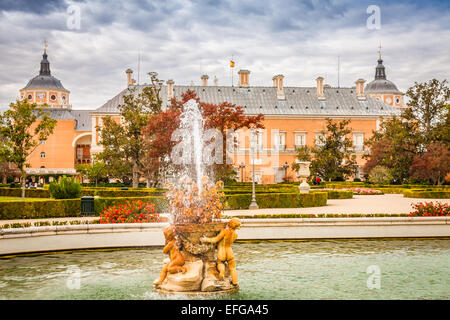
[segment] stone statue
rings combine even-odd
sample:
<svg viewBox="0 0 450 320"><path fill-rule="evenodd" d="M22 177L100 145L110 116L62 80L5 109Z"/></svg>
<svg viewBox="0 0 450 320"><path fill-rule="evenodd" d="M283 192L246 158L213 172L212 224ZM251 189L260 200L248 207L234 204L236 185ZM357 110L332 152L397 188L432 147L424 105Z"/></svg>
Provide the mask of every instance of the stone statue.
<svg viewBox="0 0 450 320"><path fill-rule="evenodd" d="M153 283L156 286L161 285L168 273L172 274L181 272L182 274L186 273L186 269L184 266L185 262L183 257L180 251L180 246L175 236L176 234L174 225L170 225L163 230L165 238L165 246L163 250L163 254L169 254L170 261L165 264L161 272L158 280Z"/></svg>
<svg viewBox="0 0 450 320"><path fill-rule="evenodd" d="M237 236L235 230L241 228L241 221L237 218L232 218L228 223L226 228L222 229L219 234L215 237L209 238L203 236L200 240L201 242L214 243L218 243L217 248L217 268L219 272L219 278L220 280L224 279L226 269L224 263L227 262L230 273L232 280L232 284L236 286L238 284L238 280L235 260L232 248L231 247L232 243L236 240Z"/></svg>

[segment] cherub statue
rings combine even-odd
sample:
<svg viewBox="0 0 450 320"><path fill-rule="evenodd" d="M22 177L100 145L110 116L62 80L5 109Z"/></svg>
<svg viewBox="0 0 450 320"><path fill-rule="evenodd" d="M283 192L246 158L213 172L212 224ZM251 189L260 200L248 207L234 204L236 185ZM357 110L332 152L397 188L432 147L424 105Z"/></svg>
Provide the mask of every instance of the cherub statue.
<svg viewBox="0 0 450 320"><path fill-rule="evenodd" d="M172 273L170 274L181 272L184 274L186 272L186 268L183 266L185 262L180 250L178 242L175 236L176 234L174 225L170 225L163 230L165 238L165 246L163 250L163 254L169 254L170 261L165 264L160 274L159 279L154 281L153 285L161 285L167 275L167 272Z"/></svg>
<svg viewBox="0 0 450 320"><path fill-rule="evenodd" d="M222 280L225 275L225 266L224 262L227 262L230 272L233 286L238 284L236 264L232 248L231 247L232 243L236 240L237 236L236 229L240 229L241 225L241 221L237 218L232 218L228 223L226 228L222 229L219 234L215 237L210 238L204 237L200 238L201 242L214 243L218 243L217 248L217 268L219 272L219 279Z"/></svg>

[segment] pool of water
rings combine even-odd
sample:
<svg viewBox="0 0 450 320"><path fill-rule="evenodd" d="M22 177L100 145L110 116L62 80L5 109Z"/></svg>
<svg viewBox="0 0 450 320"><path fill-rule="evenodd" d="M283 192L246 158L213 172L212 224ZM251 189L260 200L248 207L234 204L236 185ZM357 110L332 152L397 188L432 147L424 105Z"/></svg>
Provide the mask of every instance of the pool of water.
<svg viewBox="0 0 450 320"><path fill-rule="evenodd" d="M450 299L450 239L418 240L407 239L402 240L363 240L254 242L235 243L234 247L240 280L240 292L215 298L224 299ZM144 248L102 251L75 251L68 253L55 253L30 256L20 256L0 259L0 299L184 299L193 297L161 295L153 292L151 283L157 278L165 257L159 248Z"/></svg>

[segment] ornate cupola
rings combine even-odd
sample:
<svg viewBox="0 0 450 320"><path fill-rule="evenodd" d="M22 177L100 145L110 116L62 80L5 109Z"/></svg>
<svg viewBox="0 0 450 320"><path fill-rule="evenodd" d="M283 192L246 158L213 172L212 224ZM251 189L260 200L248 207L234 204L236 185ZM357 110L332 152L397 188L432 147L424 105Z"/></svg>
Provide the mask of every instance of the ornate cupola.
<svg viewBox="0 0 450 320"><path fill-rule="evenodd" d="M381 58L381 49L379 52L378 66L377 64L375 75L375 80L386 80L385 68L383 64L383 60Z"/></svg>
<svg viewBox="0 0 450 320"><path fill-rule="evenodd" d="M365 88L365 91L368 95L378 99L391 106L404 107L403 97L404 95L397 87L393 82L387 80L386 75L385 68L381 55L381 44L378 51L378 63L375 70L375 79L367 84Z"/></svg>
<svg viewBox="0 0 450 320"><path fill-rule="evenodd" d="M42 58L40 65L41 63L40 71L39 75L44 76L51 76L50 68L50 64L46 57L48 57L46 52L46 48L44 48L43 60Z"/></svg>
<svg viewBox="0 0 450 320"><path fill-rule="evenodd" d="M30 80L24 88L20 90L21 98L26 99L39 105L43 105L45 108L54 109L71 109L71 106L69 102L69 97L70 91L66 89L58 79L51 75L50 64L46 50L47 50L47 42L44 40L44 50L43 57L40 63L40 69L39 74Z"/></svg>

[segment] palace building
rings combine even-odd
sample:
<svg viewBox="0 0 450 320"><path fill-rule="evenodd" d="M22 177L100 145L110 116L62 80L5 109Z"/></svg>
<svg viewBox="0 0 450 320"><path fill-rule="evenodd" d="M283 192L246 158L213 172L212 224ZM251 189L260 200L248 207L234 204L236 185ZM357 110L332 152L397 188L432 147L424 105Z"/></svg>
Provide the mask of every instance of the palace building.
<svg viewBox="0 0 450 320"><path fill-rule="evenodd" d="M335 120L350 119L351 137L353 144L352 151L356 154L359 167L364 165L363 154L368 151L363 142L369 138L374 130L378 130L382 120L399 114L404 105L404 95L393 83L387 79L380 50L374 80L365 85L365 79L356 79L354 87L332 87L324 83L324 78L318 76L313 87L284 87L284 75L274 75L272 86L251 86L250 70L239 70L239 82L237 86L219 86L215 80L212 85L208 84L208 75L201 75L201 85L178 85L172 80L168 80L160 92L164 108L173 97L181 98L181 94L189 90L195 91L202 102L218 104L225 101L242 106L248 115L264 114L264 128L258 131L258 152L255 158L255 180L260 183L277 183L286 180L297 181L296 173L289 168L295 160L296 148L304 145L311 146L320 141L319 137L325 128L327 117ZM93 155L103 150L96 127L101 128L106 115L121 121L118 106L123 103L123 98L133 86L138 94L147 84L137 85L132 78L132 70L126 69L126 87L103 105L94 110L73 110L69 102L69 91L65 89L60 81L51 75L50 64L44 51L39 75L30 80L26 87L20 90L21 97L42 105L46 103L51 116L59 121L53 135L39 146L30 159L31 167L27 172L35 177L51 174L75 174L75 165L81 163L90 163ZM248 129L235 132L238 144L234 149L234 163L239 181L251 181L252 158L250 154ZM355 174L355 178L363 176L360 168Z"/></svg>

